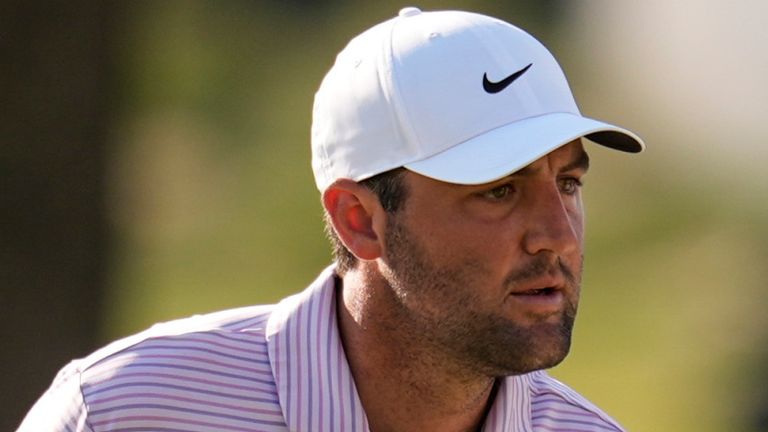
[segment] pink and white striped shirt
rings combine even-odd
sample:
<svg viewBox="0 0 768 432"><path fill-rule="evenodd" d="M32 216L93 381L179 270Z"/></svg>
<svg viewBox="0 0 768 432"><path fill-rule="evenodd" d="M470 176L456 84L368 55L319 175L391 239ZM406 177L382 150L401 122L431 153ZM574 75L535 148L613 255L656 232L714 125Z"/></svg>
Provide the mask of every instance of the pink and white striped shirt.
<svg viewBox="0 0 768 432"><path fill-rule="evenodd" d="M166 431L305 431L309 432L368 431L368 424L342 346L337 325L333 267L329 267L304 292L287 298L276 305L247 307L160 324L144 332L113 343L83 359L73 361L61 371L50 388L33 407L18 430L25 432L63 431ZM575 392L541 370L525 375L503 379L482 431L623 431L615 421Z"/></svg>

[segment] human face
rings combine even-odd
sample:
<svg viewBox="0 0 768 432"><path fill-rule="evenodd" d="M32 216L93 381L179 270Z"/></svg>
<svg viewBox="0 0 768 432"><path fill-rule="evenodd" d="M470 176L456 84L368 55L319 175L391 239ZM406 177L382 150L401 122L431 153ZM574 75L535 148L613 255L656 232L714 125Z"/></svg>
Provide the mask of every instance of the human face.
<svg viewBox="0 0 768 432"><path fill-rule="evenodd" d="M388 219L384 254L380 265L382 276L395 294L400 312L400 324L439 358L489 376L502 376L519 374L556 365L565 357L570 347L571 331L577 308L580 288L584 221L581 194L581 178L587 171L588 159L580 141L574 141L552 152L512 175L491 183L475 186L456 185L433 180L411 172L406 173L407 200L403 209Z"/></svg>

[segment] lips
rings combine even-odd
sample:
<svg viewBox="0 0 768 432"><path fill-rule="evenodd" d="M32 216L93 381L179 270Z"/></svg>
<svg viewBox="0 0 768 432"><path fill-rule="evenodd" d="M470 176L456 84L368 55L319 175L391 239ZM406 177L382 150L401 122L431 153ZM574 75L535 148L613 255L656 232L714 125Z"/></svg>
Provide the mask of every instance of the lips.
<svg viewBox="0 0 768 432"><path fill-rule="evenodd" d="M527 281L523 283L517 284L511 290L510 295L525 295L529 296L540 295L550 295L560 291L566 291L567 287L565 280L559 277L549 277L545 278L540 278L536 280Z"/></svg>
<svg viewBox="0 0 768 432"><path fill-rule="evenodd" d="M547 287L546 288L534 289L526 291L521 293L516 293L512 295L548 295L552 293L557 288Z"/></svg>
<svg viewBox="0 0 768 432"><path fill-rule="evenodd" d="M518 297L526 296L537 297L542 297L551 296L558 293L561 293L562 290L558 287L543 287L541 288L535 288L509 293L513 296Z"/></svg>
<svg viewBox="0 0 768 432"><path fill-rule="evenodd" d="M516 310L541 315L547 315L560 312L565 307L567 296L566 297L567 286L563 280L548 279L550 280L539 280L532 283L528 283L523 286L518 286L510 293L509 297Z"/></svg>

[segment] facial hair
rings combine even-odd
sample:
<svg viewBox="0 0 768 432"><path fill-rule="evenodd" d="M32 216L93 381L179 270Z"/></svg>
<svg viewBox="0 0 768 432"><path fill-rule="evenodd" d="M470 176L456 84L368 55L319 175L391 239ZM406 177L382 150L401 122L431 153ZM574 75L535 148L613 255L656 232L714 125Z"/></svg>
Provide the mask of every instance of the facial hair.
<svg viewBox="0 0 768 432"><path fill-rule="evenodd" d="M561 274L571 287L567 292L578 293L579 283L573 272L558 258L553 259L551 255L537 255L519 269L511 270L502 287L484 286L487 265L472 257L465 257L461 262L448 265L440 265L430 258L423 247L395 214L387 221L386 254L387 267L382 274L396 298L399 309L399 325L421 343L425 351L435 356L434 363L450 362L458 368L472 374L497 377L522 374L556 365L567 355L570 347L572 329L577 311L577 295L566 300L565 307L554 320L552 316L530 317L527 323L519 323L501 314L501 305L495 310L482 304L480 292L484 290L508 290L511 285L523 283L544 275Z"/></svg>

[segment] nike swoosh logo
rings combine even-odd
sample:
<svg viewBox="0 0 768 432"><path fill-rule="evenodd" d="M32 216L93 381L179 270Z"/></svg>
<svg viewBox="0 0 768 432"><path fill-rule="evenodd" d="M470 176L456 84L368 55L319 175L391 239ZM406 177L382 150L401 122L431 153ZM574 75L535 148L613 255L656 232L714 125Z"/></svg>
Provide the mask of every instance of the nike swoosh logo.
<svg viewBox="0 0 768 432"><path fill-rule="evenodd" d="M484 73L483 78L483 87L486 92L490 94L494 94L502 91L526 72L532 65L532 63L528 64L528 65L498 82L492 82L488 80L487 73Z"/></svg>

